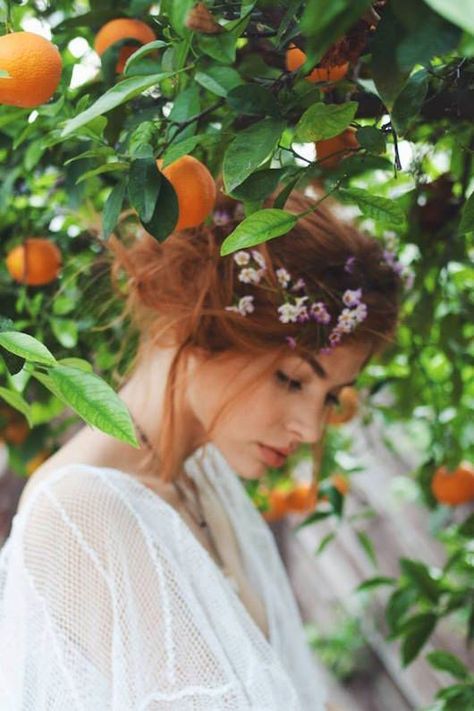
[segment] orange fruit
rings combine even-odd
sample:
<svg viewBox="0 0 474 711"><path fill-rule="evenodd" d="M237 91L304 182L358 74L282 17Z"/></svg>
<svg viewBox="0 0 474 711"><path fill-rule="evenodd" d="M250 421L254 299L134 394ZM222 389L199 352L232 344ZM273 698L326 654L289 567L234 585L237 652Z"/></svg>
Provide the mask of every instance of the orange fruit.
<svg viewBox="0 0 474 711"><path fill-rule="evenodd" d="M54 93L61 79L62 62L60 54L56 46L48 40L38 34L23 31L6 34L0 38L0 69L6 70L10 76L6 77L0 77L0 103L17 107L28 108L35 107L48 101Z"/></svg>
<svg viewBox="0 0 474 711"><path fill-rule="evenodd" d="M439 467L436 471L431 482L431 489L434 497L439 503L453 506L465 503L474 500L474 466L466 461L462 461L453 472L449 472L445 466Z"/></svg>
<svg viewBox="0 0 474 711"><path fill-rule="evenodd" d="M358 391L353 386L346 386L340 391L339 399L341 404L339 409L331 409L328 416L327 422L330 424L342 424L352 419L358 411L359 401Z"/></svg>
<svg viewBox="0 0 474 711"><path fill-rule="evenodd" d="M268 493L269 505L269 509L263 512L263 517L268 521L274 521L283 517L287 511L287 492L285 492L280 489L273 489Z"/></svg>
<svg viewBox="0 0 474 711"><path fill-rule="evenodd" d="M297 482L287 496L286 503L288 510L304 513L312 510L316 507L317 499L317 488L313 482Z"/></svg>
<svg viewBox="0 0 474 711"><path fill-rule="evenodd" d="M359 148L359 144L356 135L356 129L349 127L342 133L328 139L317 141L315 143L317 156L317 160L324 168L334 168L338 166L342 159L346 157L355 149Z"/></svg>
<svg viewBox="0 0 474 711"><path fill-rule="evenodd" d="M21 413L8 405L2 405L0 408L0 421L5 424L0 424L0 440L17 445L21 444L27 437L30 430L27 421Z"/></svg>
<svg viewBox="0 0 474 711"><path fill-rule="evenodd" d="M119 41L128 38L139 41L143 45L155 40L156 36L152 29L145 23L139 20L128 18L119 18L107 22L99 31L96 36L94 43L94 50L101 56L110 46ZM126 45L120 48L118 59L116 66L116 72L122 72L128 58L137 50L137 46L134 44L130 46Z"/></svg>
<svg viewBox="0 0 474 711"><path fill-rule="evenodd" d="M203 222L212 210L216 199L216 187L214 179L208 169L202 162L190 155L184 155L163 169L163 174L171 183L177 195L179 215L177 224L174 229L178 231L183 229L197 226ZM161 171L162 159L156 159L157 166Z"/></svg>
<svg viewBox="0 0 474 711"><path fill-rule="evenodd" d="M316 67L305 77L307 81L314 83L319 82L333 82L341 80L347 74L349 67L349 62L343 63L345 64L329 67ZM286 67L288 71L294 71L303 65L307 58L305 53L294 45L290 45L286 52L285 57Z"/></svg>
<svg viewBox="0 0 474 711"><path fill-rule="evenodd" d="M12 278L21 283L36 286L48 284L58 276L62 262L61 253L57 246L47 238L41 238L28 238L21 244L13 248L8 254L6 258L6 266Z"/></svg>
<svg viewBox="0 0 474 711"><path fill-rule="evenodd" d="M33 457L25 464L25 468L28 476L32 475L36 469L38 469L41 464L48 459L51 453L47 450L42 450Z"/></svg>
<svg viewBox="0 0 474 711"><path fill-rule="evenodd" d="M350 484L349 480L346 476L339 472L335 472L335 473L331 475L329 479L331 484L337 489L342 496L346 495L350 488Z"/></svg>

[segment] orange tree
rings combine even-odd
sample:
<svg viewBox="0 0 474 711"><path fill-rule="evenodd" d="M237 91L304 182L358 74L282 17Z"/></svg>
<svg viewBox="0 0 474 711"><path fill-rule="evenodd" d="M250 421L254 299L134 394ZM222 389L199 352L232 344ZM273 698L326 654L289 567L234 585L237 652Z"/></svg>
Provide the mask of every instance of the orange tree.
<svg viewBox="0 0 474 711"><path fill-rule="evenodd" d="M377 577L365 582L365 587L392 586L386 612L393 636L401 640L402 663L409 664L420 652L441 618L455 614L464 626L467 642L474 636L472 537L474 524L468 495L447 501L438 491L452 489L471 491L459 471L472 468L472 316L473 271L469 261L474 223L472 171L474 100L474 25L472 0L332 0L244 0L231 3L165 0L157 5L146 0L66 0L38 5L10 0L1 4L4 33L0 38L0 215L1 247L0 393L9 413L2 425L7 428L15 411L21 412L24 435L6 436L11 468L26 477L45 452L53 451L61 434L81 419L137 446L130 417L113 390L135 350L137 334L122 338L130 327L110 289L106 242L112 236L133 240L133 226L139 222L158 240L165 240L185 215L175 174L178 160L196 159L208 177L199 180L207 208L194 219L204 220L212 206L212 179L222 174L225 191L243 202L245 217L223 246L222 255L281 236L299 219L284 209L290 191L316 180L327 194L350 206L359 222L391 248L395 243L407 273L407 291L397 343L360 378L365 418L402 423L421 440L422 463L411 475L418 483L420 503L437 515L434 533L446 546L446 563L436 571L415 558L400 560L399 578ZM351 445L333 428L321 462L319 494L327 499L306 517L305 526L327 516L342 517L346 493L331 475L345 471L337 452ZM429 654L430 663L453 674L455 683L438 692L436 709L460 709L473 707L473 678L461 662L441 649ZM49 51L36 55L39 40L24 35L29 32L44 36ZM261 209L265 198L278 187L278 195L271 209ZM248 486L262 510L269 504L264 494ZM439 469L453 480L439 489ZM51 246L32 252L39 239Z"/></svg>

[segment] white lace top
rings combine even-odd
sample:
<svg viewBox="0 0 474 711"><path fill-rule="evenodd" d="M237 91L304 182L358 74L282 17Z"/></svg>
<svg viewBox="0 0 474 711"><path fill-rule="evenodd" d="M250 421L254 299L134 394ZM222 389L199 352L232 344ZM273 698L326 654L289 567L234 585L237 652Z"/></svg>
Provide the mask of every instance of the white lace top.
<svg viewBox="0 0 474 711"><path fill-rule="evenodd" d="M326 695L307 644L299 612L271 532L250 499L238 477L215 446L209 444L197 450L183 466L200 488L205 478L210 482L232 525L247 578L265 609L268 640L238 595L239 583L226 576L193 534L176 510L132 475L119 470L76 463L61 467L37 484L12 522L12 531L0 553L0 710L8 711L324 711Z"/></svg>

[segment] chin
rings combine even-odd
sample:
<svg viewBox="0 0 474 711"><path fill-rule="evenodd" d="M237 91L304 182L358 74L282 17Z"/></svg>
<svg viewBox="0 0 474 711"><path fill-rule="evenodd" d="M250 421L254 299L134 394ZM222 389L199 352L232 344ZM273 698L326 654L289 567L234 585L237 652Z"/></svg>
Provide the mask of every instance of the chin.
<svg viewBox="0 0 474 711"><path fill-rule="evenodd" d="M268 469L267 465L255 457L233 456L231 454L227 455L225 450L221 450L223 454L230 466L241 478L251 480L259 479L263 477Z"/></svg>

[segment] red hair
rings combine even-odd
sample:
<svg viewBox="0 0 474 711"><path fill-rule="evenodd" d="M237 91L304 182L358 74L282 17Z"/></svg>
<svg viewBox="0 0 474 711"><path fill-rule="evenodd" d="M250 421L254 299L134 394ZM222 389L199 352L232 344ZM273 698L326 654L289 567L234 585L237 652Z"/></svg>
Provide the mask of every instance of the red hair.
<svg viewBox="0 0 474 711"><path fill-rule="evenodd" d="M176 457L177 386L182 380L187 354L197 347L214 358L225 359L236 353L249 355L249 360L274 351L276 359L289 353L286 336L298 337L298 346L291 354L313 353L326 344L329 326L314 323L314 327L302 329L300 324L280 323L275 310L280 303L278 293L237 281L238 267L231 255L220 257L220 245L235 224L223 225L212 223L173 234L163 242L159 242L143 230L127 244L112 235L107 244L110 250L112 282L117 286L123 269L126 277L124 314L129 315L140 336L139 346L132 367L156 347L178 346L168 375L161 427L155 448L160 458L160 477L168 481L178 474L182 464ZM303 277L308 291L325 301L334 322L344 305L341 296L346 289L362 288L362 298L367 307L367 316L352 333L343 334L341 345L369 343L371 355L381 353L392 341L397 328L402 284L401 277L383 260L383 243L338 218L335 213L335 205L326 200L315 211L300 219L290 232L255 247L265 259L268 268L265 275L267 285L279 288L275 270L283 266L294 278ZM254 295L255 312L246 316L225 310L235 297L250 293ZM314 201L301 192L293 191L285 205L286 210L298 214L314 205ZM232 214L237 202L220 192L214 209ZM344 265L350 256L355 257L353 274L345 271ZM208 434L209 438L222 410L213 422ZM225 410L235 397L226 402Z"/></svg>

